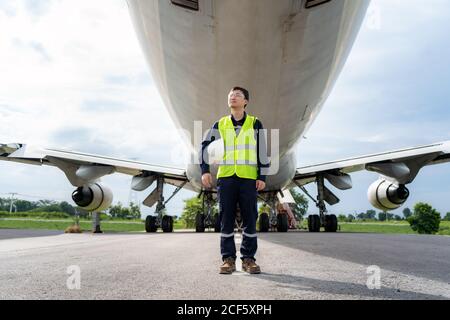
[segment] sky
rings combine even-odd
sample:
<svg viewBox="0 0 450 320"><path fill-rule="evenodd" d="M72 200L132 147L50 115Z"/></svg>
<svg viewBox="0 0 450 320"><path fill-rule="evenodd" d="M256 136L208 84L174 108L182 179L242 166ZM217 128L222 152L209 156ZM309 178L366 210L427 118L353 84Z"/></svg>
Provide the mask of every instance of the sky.
<svg viewBox="0 0 450 320"><path fill-rule="evenodd" d="M179 135L159 96L133 29L126 2L121 0L72 1L68 0L0 0L0 143L16 142L98 154L159 164L183 167L182 157L174 157L169 146L179 142ZM365 21L344 69L321 113L297 148L299 166L389 150L450 140L450 94L448 88L450 81L450 46L447 39L450 28L450 8L447 0L430 0L425 6L422 0L373 0ZM29 200L46 199L71 201L73 189L62 172L55 168L0 162L0 197L7 197L10 192L19 193L21 198ZM411 195L405 206L412 208L416 202L428 202L443 214L450 211L449 194L450 164L424 168L409 187ZM367 199L367 189L378 177L375 173L361 172L353 175L354 188L346 192L333 190L342 201L329 209L333 213L355 214L372 208ZM116 174L103 178L103 182L112 188L115 202L143 201L147 194L130 192L130 176ZM167 204L168 214L181 215L184 199L194 196L192 192L182 190ZM141 207L144 215L154 212L154 208ZM169 197L174 188L166 187L165 198ZM318 211L311 202L309 213ZM315 194L314 185L307 188Z"/></svg>

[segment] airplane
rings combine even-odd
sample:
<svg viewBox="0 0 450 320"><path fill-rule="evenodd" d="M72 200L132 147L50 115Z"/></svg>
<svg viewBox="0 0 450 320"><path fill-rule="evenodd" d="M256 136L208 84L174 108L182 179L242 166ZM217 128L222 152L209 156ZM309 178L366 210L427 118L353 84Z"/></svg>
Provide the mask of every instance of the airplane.
<svg viewBox="0 0 450 320"><path fill-rule="evenodd" d="M200 121L209 128L228 111L224 102L231 87L239 85L248 89L253 97L247 111L257 116L268 130L279 129L279 157L271 157L271 167L279 169L267 178L265 188L258 197L269 205L270 213L260 215L259 231L288 231L286 214L277 211L278 204L289 201L291 188L299 187L316 203L319 213L308 216L308 231L319 232L322 226L326 232L336 232L338 228L337 216L328 213L327 206L339 203L338 197L326 186L326 182L340 190L352 189L351 173L366 170L379 174L379 178L368 188L368 199L374 207L387 211L401 207L409 197L408 186L424 166L450 162L450 141L368 155L303 167L296 167L296 147L319 114L345 64L364 19L370 0L166 0L127 0L131 18L143 52L164 104L176 126L186 132L181 137L187 146L192 159L197 159L201 141L195 138L195 122ZM173 232L173 218L163 213L164 206L182 187L203 195L204 213L196 216L196 231L203 232L206 227L214 226L217 232L217 218L211 215L217 191L215 178L211 191L202 187L200 165L193 160L183 169L78 152L36 147L20 143L0 144L0 160L30 164L54 166L63 171L71 184L76 188L71 197L78 206L92 212L104 210L111 204L113 196L111 189L99 182L102 177L115 173L130 175L132 179L131 188L142 193L156 182L155 187L142 203L150 207L156 204L155 214L146 217L145 228L146 232L155 232L160 228L165 232ZM177 187L168 200L164 199L163 193L166 183ZM304 186L313 183L317 185L317 198L310 195ZM217 164L211 164L213 178L217 170ZM95 230L99 231L99 221Z"/></svg>

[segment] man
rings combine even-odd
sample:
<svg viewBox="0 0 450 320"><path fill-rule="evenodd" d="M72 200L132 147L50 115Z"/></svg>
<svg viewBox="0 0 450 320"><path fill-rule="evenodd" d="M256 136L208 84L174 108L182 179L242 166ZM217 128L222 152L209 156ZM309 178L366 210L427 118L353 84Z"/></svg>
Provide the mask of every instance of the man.
<svg viewBox="0 0 450 320"><path fill-rule="evenodd" d="M234 239L234 231L237 205L239 205L243 226L243 239L240 250L243 271L253 274L260 273L260 267L256 264L255 255L257 248L256 221L258 217L257 206L257 193L265 188L265 175L261 173L261 169L269 166L267 161L262 162L259 155L266 155L266 148L265 135L259 133L263 128L262 124L257 118L247 114L245 110L249 102L249 93L246 89L239 87L233 87L228 96L228 105L232 114L222 118L216 122L202 143L200 155L203 187L212 188L212 177L210 173L206 149L210 143L217 139L222 138L224 145L224 155L217 174L217 185L221 226L221 252L223 263L220 267L220 274L230 274L235 271L236 249Z"/></svg>

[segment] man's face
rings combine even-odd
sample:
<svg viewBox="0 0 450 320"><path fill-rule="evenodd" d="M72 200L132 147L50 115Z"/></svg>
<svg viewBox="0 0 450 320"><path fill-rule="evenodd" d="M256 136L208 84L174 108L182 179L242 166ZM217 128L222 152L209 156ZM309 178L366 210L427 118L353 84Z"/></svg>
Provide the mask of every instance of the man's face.
<svg viewBox="0 0 450 320"><path fill-rule="evenodd" d="M248 102L245 98L245 96L243 92L239 90L230 91L230 92L228 96L228 103L230 108L244 108L244 106L248 104Z"/></svg>

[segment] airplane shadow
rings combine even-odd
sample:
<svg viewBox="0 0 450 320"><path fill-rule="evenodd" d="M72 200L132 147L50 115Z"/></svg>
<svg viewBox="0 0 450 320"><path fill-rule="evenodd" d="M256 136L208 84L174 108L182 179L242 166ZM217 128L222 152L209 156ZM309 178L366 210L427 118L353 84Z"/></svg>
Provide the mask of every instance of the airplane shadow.
<svg viewBox="0 0 450 320"><path fill-rule="evenodd" d="M301 291L306 291L322 293L327 293L335 295L354 295L367 298L389 299L412 300L448 300L448 298L442 296L426 294L409 291L398 290L381 286L381 289L370 289L365 285L353 283L349 283L330 280L322 280L286 274L274 274L262 272L254 277L278 283L281 288L295 289Z"/></svg>

